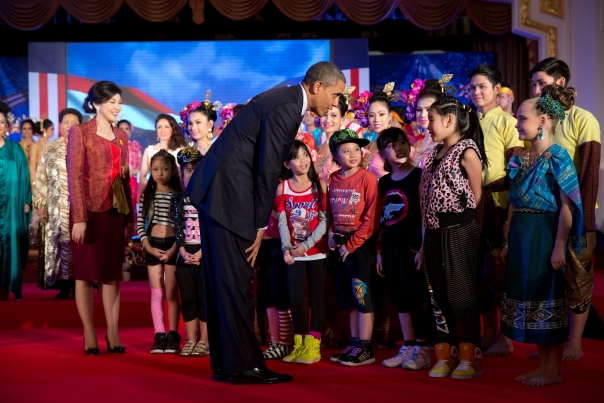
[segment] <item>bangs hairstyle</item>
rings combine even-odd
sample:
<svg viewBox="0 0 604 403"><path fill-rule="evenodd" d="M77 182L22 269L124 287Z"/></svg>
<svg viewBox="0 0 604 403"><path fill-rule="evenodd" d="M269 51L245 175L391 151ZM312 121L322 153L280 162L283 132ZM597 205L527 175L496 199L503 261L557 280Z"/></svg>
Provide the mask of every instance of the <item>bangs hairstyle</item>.
<svg viewBox="0 0 604 403"><path fill-rule="evenodd" d="M310 151L306 145L300 140L294 140L293 144L283 162L291 162L298 154L302 150L308 154L310 161L309 170L307 175L312 184L312 189L313 197L318 201L319 211L326 211L323 199L324 195L320 181L320 177L317 173L312 160ZM281 178L284 181L292 178L293 174L292 170L287 168L283 164Z"/></svg>
<svg viewBox="0 0 604 403"><path fill-rule="evenodd" d="M425 83L424 82L424 87L420 94L418 95L416 103L421 99L425 99L430 98L434 99L436 101L444 97L442 90L439 80L435 79L427 79Z"/></svg>
<svg viewBox="0 0 604 403"><path fill-rule="evenodd" d="M502 83L503 77L501 71L496 67L492 65L487 63L483 63L471 71L468 75L469 82L473 77L477 75L481 75L486 76L488 80L492 85L493 87L497 85Z"/></svg>
<svg viewBox="0 0 604 403"><path fill-rule="evenodd" d="M372 104L376 102L380 102L386 105L387 109L389 113L392 112L392 108L390 99L386 93L382 91L380 91L373 93L373 95L369 98L368 103L369 107Z"/></svg>
<svg viewBox="0 0 604 403"><path fill-rule="evenodd" d="M570 74L570 70L567 64L563 61L558 59L552 58L547 58L537 63L530 71L529 74L532 77L535 73L539 72L543 72L554 79L554 81L558 80L560 77L564 77L565 81L564 86L567 86L571 78Z"/></svg>
<svg viewBox="0 0 604 403"><path fill-rule="evenodd" d="M81 113L77 110L73 108L67 108L62 110L59 114L59 123L62 123L63 119L66 115L71 114L77 117L79 124L81 124L83 118Z"/></svg>
<svg viewBox="0 0 604 403"><path fill-rule="evenodd" d="M188 162L182 165L181 164L179 168L180 170L180 178L183 183L184 183L184 177L185 169L188 167L186 166L190 166L193 170L193 172L200 163L202 159L201 158L196 160Z"/></svg>
<svg viewBox="0 0 604 403"><path fill-rule="evenodd" d="M34 129L35 125L33 121L30 119L25 119L27 120L23 120L20 126L21 133L23 131L23 127L26 123L31 125L32 131L33 133L31 134L35 134L35 130Z"/></svg>
<svg viewBox="0 0 604 403"><path fill-rule="evenodd" d="M121 96L122 91L116 84L110 81L99 81L92 86L89 91L87 96L84 101L83 106L83 110L87 113L96 113L96 109L93 104L95 103L100 104L106 103L113 97L119 93Z"/></svg>
<svg viewBox="0 0 604 403"><path fill-rule="evenodd" d="M153 162L162 158L170 168L171 176L168 185L171 187L172 191L178 193L183 192L183 186L179 174L179 172L176 160L168 151L161 149L150 159L149 167L150 173L152 170ZM147 216L150 203L153 199L157 190L157 182L153 179L153 175L151 174L146 187L143 193L144 202L142 206L143 216Z"/></svg>
<svg viewBox="0 0 604 403"><path fill-rule="evenodd" d="M157 127L158 122L163 119L167 120L172 130L172 134L168 143L168 148L173 151L179 148L187 146L186 140L182 131L180 127L176 121L171 115L165 114L159 114L156 119L155 123L155 127Z"/></svg>
<svg viewBox="0 0 604 403"><path fill-rule="evenodd" d="M396 127L392 127L383 130L377 138L376 142L378 149L380 155L384 161L384 170L391 173L393 169L389 162L386 160L384 152L387 148L389 144L398 142L401 137L404 143L411 147L407 134L401 129Z"/></svg>
<svg viewBox="0 0 604 403"><path fill-rule="evenodd" d="M454 116L456 120L456 129L460 134L460 140L469 139L473 140L480 152L480 157L483 167L488 166L488 162L484 144L484 137L478 116L475 111L464 105L456 98L447 96L441 99L432 104L430 110L438 114L439 116L444 117L450 114Z"/></svg>

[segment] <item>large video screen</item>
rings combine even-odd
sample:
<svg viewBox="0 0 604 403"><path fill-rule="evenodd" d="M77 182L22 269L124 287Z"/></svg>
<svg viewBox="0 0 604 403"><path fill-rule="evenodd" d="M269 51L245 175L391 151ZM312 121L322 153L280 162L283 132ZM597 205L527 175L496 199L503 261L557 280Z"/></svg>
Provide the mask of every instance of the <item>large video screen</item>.
<svg viewBox="0 0 604 403"><path fill-rule="evenodd" d="M270 88L299 80L310 66L318 61L330 61L330 40L268 40L262 41L150 42L94 43L67 43L67 68L68 106L80 109L87 92L93 83L100 80L115 81L124 91L122 95L124 106L120 118L129 119L137 128L154 131L154 122L158 113L169 113L177 117L183 107L194 100L203 101L205 92L210 88L212 92L211 100L225 103L244 103L253 96Z"/></svg>

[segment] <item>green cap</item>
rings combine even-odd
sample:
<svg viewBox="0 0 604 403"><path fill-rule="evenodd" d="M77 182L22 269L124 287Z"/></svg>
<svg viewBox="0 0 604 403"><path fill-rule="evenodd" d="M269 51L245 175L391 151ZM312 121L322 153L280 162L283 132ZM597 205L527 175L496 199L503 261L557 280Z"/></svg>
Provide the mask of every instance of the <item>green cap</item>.
<svg viewBox="0 0 604 403"><path fill-rule="evenodd" d="M335 132L331 137L329 141L329 148L331 153L333 154L339 145L346 143L355 143L362 147L368 145L371 141L359 137L356 132L351 129L343 129Z"/></svg>

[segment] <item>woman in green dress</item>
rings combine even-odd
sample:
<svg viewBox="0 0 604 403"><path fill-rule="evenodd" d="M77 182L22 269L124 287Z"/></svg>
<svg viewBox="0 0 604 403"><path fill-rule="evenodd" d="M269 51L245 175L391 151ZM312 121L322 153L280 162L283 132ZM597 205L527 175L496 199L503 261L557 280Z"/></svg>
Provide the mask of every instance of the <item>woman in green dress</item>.
<svg viewBox="0 0 604 403"><path fill-rule="evenodd" d="M19 144L6 138L9 131L9 116L10 108L4 103L0 101L0 173L3 173L0 177L0 300L7 300L10 290L18 301L22 299L22 271L25 267L29 246L29 234L28 227L31 217L31 209L32 199L30 177L27 158L23 149Z"/></svg>

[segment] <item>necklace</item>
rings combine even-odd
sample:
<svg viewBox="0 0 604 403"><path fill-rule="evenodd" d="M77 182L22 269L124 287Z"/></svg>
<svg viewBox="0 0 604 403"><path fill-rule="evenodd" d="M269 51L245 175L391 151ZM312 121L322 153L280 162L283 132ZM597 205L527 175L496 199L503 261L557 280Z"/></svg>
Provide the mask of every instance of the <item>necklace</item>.
<svg viewBox="0 0 604 403"><path fill-rule="evenodd" d="M522 163L523 167L525 170L527 169L533 164L541 157L543 153L549 149L551 145L551 141L540 151L532 161L530 159L530 149L527 153L522 159Z"/></svg>

